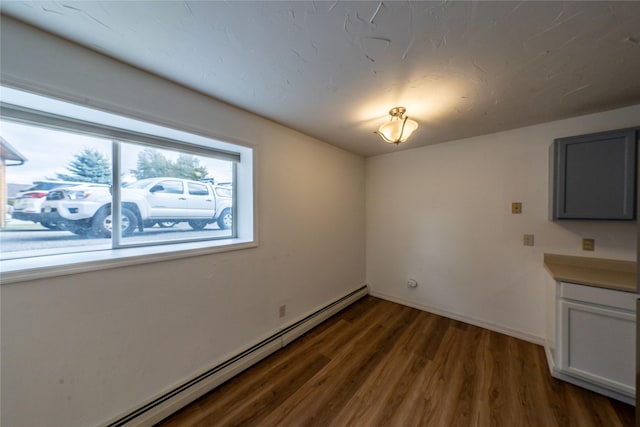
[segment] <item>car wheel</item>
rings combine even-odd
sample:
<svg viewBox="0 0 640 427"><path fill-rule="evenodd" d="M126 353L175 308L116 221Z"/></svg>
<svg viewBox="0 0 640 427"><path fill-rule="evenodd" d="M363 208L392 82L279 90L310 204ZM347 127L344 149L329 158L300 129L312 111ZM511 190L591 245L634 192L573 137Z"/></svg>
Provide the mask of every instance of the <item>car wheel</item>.
<svg viewBox="0 0 640 427"><path fill-rule="evenodd" d="M233 223L233 219L232 212L230 208L225 208L221 214L218 218L217 223L219 228L224 230L225 229L230 229Z"/></svg>
<svg viewBox="0 0 640 427"><path fill-rule="evenodd" d="M107 237L111 236L113 225L113 221L110 208L103 208L95 215L92 226L92 231L94 235ZM121 213L121 232L123 236L133 233L137 226L137 219L135 214L130 210L126 208L122 208Z"/></svg>
<svg viewBox="0 0 640 427"><path fill-rule="evenodd" d="M201 230L205 228L208 223L206 220L189 220L188 223L192 229L197 230Z"/></svg>

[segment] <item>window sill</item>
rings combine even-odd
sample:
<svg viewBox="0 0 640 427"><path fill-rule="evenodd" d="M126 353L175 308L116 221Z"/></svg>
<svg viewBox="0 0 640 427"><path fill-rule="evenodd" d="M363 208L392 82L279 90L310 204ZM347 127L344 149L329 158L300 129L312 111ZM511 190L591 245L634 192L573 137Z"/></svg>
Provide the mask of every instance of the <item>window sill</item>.
<svg viewBox="0 0 640 427"><path fill-rule="evenodd" d="M0 261L0 285L73 274L170 260L254 248L258 246L257 242L239 239L226 239L212 242L193 242L163 246L154 246L90 251L81 253L62 254L29 258L15 259Z"/></svg>

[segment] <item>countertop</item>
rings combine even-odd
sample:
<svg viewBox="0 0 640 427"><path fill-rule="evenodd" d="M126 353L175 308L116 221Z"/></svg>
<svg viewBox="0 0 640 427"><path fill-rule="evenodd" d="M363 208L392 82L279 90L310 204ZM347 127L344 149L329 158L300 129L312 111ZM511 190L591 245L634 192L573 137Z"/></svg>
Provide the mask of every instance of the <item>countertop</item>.
<svg viewBox="0 0 640 427"><path fill-rule="evenodd" d="M637 292L637 263L633 261L627 261L599 258L572 256L553 254L544 254L544 264L551 273L555 280L635 293Z"/></svg>

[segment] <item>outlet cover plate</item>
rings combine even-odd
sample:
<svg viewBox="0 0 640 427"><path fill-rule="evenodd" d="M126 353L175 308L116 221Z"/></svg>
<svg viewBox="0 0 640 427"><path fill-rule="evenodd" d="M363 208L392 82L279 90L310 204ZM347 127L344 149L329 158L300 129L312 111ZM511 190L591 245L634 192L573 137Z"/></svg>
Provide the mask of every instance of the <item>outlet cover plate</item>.
<svg viewBox="0 0 640 427"><path fill-rule="evenodd" d="M534 235L532 234L524 234L523 238L523 242L524 246L534 246Z"/></svg>

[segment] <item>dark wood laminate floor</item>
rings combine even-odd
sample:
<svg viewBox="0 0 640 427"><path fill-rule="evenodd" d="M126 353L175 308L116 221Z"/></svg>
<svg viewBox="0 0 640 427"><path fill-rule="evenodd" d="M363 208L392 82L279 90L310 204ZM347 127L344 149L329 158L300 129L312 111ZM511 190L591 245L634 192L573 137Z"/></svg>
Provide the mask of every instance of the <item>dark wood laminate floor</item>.
<svg viewBox="0 0 640 427"><path fill-rule="evenodd" d="M634 426L634 407L555 379L549 375L544 352L540 346L477 327L404 306L368 296L333 317L285 348L163 421L158 426L434 426L604 426Z"/></svg>

